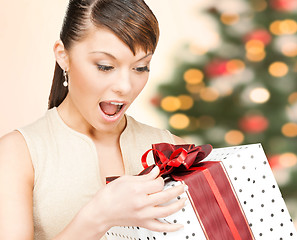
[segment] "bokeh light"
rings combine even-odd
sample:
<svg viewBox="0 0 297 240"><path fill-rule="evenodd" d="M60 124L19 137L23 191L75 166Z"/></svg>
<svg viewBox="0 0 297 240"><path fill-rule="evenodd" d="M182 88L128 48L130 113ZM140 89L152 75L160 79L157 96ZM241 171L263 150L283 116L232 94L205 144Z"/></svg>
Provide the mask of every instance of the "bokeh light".
<svg viewBox="0 0 297 240"><path fill-rule="evenodd" d="M297 136L297 124L295 123L289 122L291 123L286 123L286 124L282 126L282 132L284 136L292 138Z"/></svg>
<svg viewBox="0 0 297 240"><path fill-rule="evenodd" d="M263 42L259 40L251 39L253 40L249 40L246 44L245 47L247 51L253 54L258 54L262 52L263 52L263 51L265 47L265 46Z"/></svg>
<svg viewBox="0 0 297 240"><path fill-rule="evenodd" d="M261 28L258 28L254 30L245 35L244 39L246 43L247 42L251 40L255 40L260 41L266 46L267 45L271 42L272 38L270 32L265 29Z"/></svg>
<svg viewBox="0 0 297 240"><path fill-rule="evenodd" d="M254 62L259 62L263 60L263 58L264 60L266 56L266 52L264 51L262 52L257 54L253 54L249 52L247 52L246 57L249 61Z"/></svg>
<svg viewBox="0 0 297 240"><path fill-rule="evenodd" d="M282 21L281 21L280 25L280 29L283 35L284 34L295 34L297 31L297 22L294 20L290 19L286 19Z"/></svg>
<svg viewBox="0 0 297 240"><path fill-rule="evenodd" d="M251 0L253 9L258 12L264 11L267 7L268 5L266 0Z"/></svg>
<svg viewBox="0 0 297 240"><path fill-rule="evenodd" d="M229 61L228 61L226 65L227 71L232 74L241 72L242 71L245 69L245 63L242 61L238 59L234 59Z"/></svg>
<svg viewBox="0 0 297 240"><path fill-rule="evenodd" d="M187 128L189 126L190 122L190 121L189 117L184 114L177 113L177 114L172 115L169 120L169 123L171 127L177 129L181 130Z"/></svg>
<svg viewBox="0 0 297 240"><path fill-rule="evenodd" d="M297 10L297 1L295 0L269 0L269 4L271 8L277 11L282 12L291 12L295 10Z"/></svg>
<svg viewBox="0 0 297 240"><path fill-rule="evenodd" d="M297 163L297 158L296 154L288 152L288 153L281 154L279 157L279 163L282 167L287 168L295 166Z"/></svg>
<svg viewBox="0 0 297 240"><path fill-rule="evenodd" d="M283 20L277 20L271 23L270 26L270 31L275 35L293 34L295 34L297 31L297 23L295 20L291 19L287 19Z"/></svg>
<svg viewBox="0 0 297 240"><path fill-rule="evenodd" d="M296 57L297 55L297 43L295 42L288 42L281 47L281 51L285 56L290 57Z"/></svg>
<svg viewBox="0 0 297 240"><path fill-rule="evenodd" d="M234 13L235 14L231 13L222 13L220 18L222 22L223 23L227 25L232 25L238 22L240 18L238 14Z"/></svg>
<svg viewBox="0 0 297 240"><path fill-rule="evenodd" d="M239 121L239 123L238 123L241 130L248 133L260 133L264 131L268 128L269 124L269 122L267 118L261 115L249 115L242 117Z"/></svg>
<svg viewBox="0 0 297 240"><path fill-rule="evenodd" d="M293 105L294 104L297 102L297 92L293 92L293 93L289 95L288 100L289 103Z"/></svg>
<svg viewBox="0 0 297 240"><path fill-rule="evenodd" d="M204 75L202 71L198 69L191 69L187 70L184 74L184 80L189 84L198 84L202 82L204 77Z"/></svg>
<svg viewBox="0 0 297 240"><path fill-rule="evenodd" d="M267 102L270 98L270 92L265 88L256 88L251 91L249 96L251 101L255 103L257 103L261 104Z"/></svg>
<svg viewBox="0 0 297 240"><path fill-rule="evenodd" d="M186 84L186 87L187 91L193 94L197 94L201 92L200 91L205 87L205 85L203 82L199 84Z"/></svg>
<svg viewBox="0 0 297 240"><path fill-rule="evenodd" d="M283 77L288 73L289 69L286 63L278 61L273 63L269 66L269 72L272 76L277 77Z"/></svg>
<svg viewBox="0 0 297 240"><path fill-rule="evenodd" d="M161 101L161 106L164 110L168 112L172 112L176 111L181 107L181 103L180 100L176 97L172 96L168 96L164 98Z"/></svg>
<svg viewBox="0 0 297 240"><path fill-rule="evenodd" d="M250 40L245 44L246 54L246 58L250 61L256 62L261 61L266 57L265 46L265 45L262 41L253 39L251 40Z"/></svg>
<svg viewBox="0 0 297 240"><path fill-rule="evenodd" d="M271 23L269 28L271 32L272 33L276 35L281 35L282 33L280 29L280 27L281 21L279 20L277 20Z"/></svg>
<svg viewBox="0 0 297 240"><path fill-rule="evenodd" d="M215 59L211 61L205 66L205 71L206 75L212 78L220 77L224 75L229 74L229 73L227 70L227 64L228 60L220 59Z"/></svg>
<svg viewBox="0 0 297 240"><path fill-rule="evenodd" d="M244 140L244 135L241 131L237 130L232 130L228 132L227 132L225 136L225 141L230 145L237 145L241 144Z"/></svg>
<svg viewBox="0 0 297 240"><path fill-rule="evenodd" d="M202 100L208 102L212 102L216 101L219 97L219 92L215 89L211 87L205 87L207 88L203 88L200 92L200 96Z"/></svg>
<svg viewBox="0 0 297 240"><path fill-rule="evenodd" d="M194 104L194 101L192 97L187 95L182 95L178 96L178 101L179 99L181 106L180 104L180 109L183 110L188 110L192 108Z"/></svg>

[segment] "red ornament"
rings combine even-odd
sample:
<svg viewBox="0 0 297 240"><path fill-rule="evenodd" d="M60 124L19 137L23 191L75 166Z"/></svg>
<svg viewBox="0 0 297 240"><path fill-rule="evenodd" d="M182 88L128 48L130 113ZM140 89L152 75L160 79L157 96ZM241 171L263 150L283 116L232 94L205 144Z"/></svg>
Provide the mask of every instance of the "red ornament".
<svg viewBox="0 0 297 240"><path fill-rule="evenodd" d="M274 9L280 11L293 11L297 9L297 1L295 0L270 0L270 6Z"/></svg>
<svg viewBox="0 0 297 240"><path fill-rule="evenodd" d="M240 129L248 133L260 133L264 131L268 128L269 124L268 120L264 117L260 115L252 115L250 116L246 116L240 119L239 124Z"/></svg>
<svg viewBox="0 0 297 240"><path fill-rule="evenodd" d="M271 34L266 30L264 29L258 29L252 32L247 34L244 38L244 42L247 42L251 40L258 40L262 42L263 42L264 45L268 45L271 42L272 38Z"/></svg>
<svg viewBox="0 0 297 240"><path fill-rule="evenodd" d="M227 69L227 60L222 60L216 59L218 60L214 60L207 64L205 68L205 73L210 77L216 77L224 75L229 74L228 70Z"/></svg>

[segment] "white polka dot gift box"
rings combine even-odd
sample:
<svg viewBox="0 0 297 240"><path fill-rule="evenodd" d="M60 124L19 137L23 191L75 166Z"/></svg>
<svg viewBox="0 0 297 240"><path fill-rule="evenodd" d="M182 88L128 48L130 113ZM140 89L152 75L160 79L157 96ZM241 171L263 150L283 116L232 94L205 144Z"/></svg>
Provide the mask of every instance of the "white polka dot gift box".
<svg viewBox="0 0 297 240"><path fill-rule="evenodd" d="M180 223L184 225L184 229L171 233L150 231L136 226L122 227L113 227L105 234L108 240L128 239L133 240L153 240L157 239L180 240L185 239L208 240L248 240L252 239L261 240L297 240L297 234L291 218L269 165L261 144L256 144L225 148L213 149L208 145L199 146L189 145L173 145L165 143L153 145L153 154L156 163L159 167L164 178L169 176L170 180L165 184L166 189L185 182L189 187L188 191L177 198L187 197L190 203L178 212L168 217L158 220L169 223ZM141 174L151 171L152 167L148 167L145 160L148 152L143 155L142 162L145 169Z"/></svg>

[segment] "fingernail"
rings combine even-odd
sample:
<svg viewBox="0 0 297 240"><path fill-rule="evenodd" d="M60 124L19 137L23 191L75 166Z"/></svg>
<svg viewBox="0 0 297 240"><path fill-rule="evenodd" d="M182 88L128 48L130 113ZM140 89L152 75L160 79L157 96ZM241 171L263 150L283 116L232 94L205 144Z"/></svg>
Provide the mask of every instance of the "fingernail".
<svg viewBox="0 0 297 240"><path fill-rule="evenodd" d="M189 203L189 199L187 198L184 204L184 206L187 206Z"/></svg>
<svg viewBox="0 0 297 240"><path fill-rule="evenodd" d="M188 191L189 187L186 185L185 184L184 189L185 192Z"/></svg>

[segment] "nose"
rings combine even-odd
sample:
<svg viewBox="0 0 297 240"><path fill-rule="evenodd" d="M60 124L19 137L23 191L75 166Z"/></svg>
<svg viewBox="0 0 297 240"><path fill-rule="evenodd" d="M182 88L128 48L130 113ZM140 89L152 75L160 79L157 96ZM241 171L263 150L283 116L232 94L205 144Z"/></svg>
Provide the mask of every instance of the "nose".
<svg viewBox="0 0 297 240"><path fill-rule="evenodd" d="M124 71L119 71L119 73L116 78L113 85L113 91L120 95L126 95L131 91L132 87L131 77L129 72L122 70Z"/></svg>

